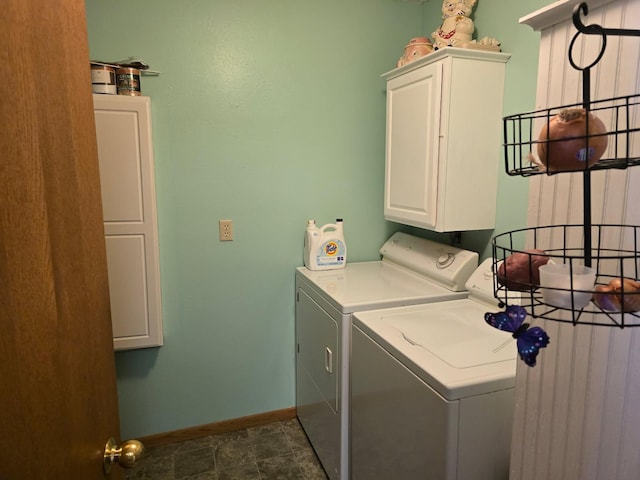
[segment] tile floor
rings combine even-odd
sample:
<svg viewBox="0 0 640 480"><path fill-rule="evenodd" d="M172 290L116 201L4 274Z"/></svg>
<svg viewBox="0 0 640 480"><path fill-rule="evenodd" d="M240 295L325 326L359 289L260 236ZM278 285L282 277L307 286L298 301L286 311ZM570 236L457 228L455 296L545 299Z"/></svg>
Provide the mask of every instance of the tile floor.
<svg viewBox="0 0 640 480"><path fill-rule="evenodd" d="M125 474L126 480L306 480L327 480L327 477L310 445L306 436L297 419L292 419L262 426L155 447L149 447L137 467Z"/></svg>

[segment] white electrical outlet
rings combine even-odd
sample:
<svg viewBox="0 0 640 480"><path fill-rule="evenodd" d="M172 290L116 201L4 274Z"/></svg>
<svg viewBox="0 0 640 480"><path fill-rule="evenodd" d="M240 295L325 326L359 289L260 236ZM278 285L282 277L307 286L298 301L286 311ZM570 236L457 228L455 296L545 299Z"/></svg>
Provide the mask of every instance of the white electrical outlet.
<svg viewBox="0 0 640 480"><path fill-rule="evenodd" d="M233 224L232 220L219 220L219 241L233 241Z"/></svg>

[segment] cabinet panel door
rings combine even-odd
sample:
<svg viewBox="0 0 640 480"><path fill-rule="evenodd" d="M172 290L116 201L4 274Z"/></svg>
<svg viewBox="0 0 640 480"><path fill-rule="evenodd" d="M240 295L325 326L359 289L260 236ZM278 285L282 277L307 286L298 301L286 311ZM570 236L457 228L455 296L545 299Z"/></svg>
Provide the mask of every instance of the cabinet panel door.
<svg viewBox="0 0 640 480"><path fill-rule="evenodd" d="M106 237L107 258L113 333L114 338L143 337L149 334L148 323L149 313L147 305L147 287L145 267L145 252L144 237L140 235L111 235ZM147 321L136 321L132 319L146 319Z"/></svg>
<svg viewBox="0 0 640 480"><path fill-rule="evenodd" d="M458 48L444 48L383 75L387 82L387 115L385 193L384 215L387 220L440 232L489 229L495 227L495 221L501 129L502 102L505 66L510 54Z"/></svg>
<svg viewBox="0 0 640 480"><path fill-rule="evenodd" d="M438 160L442 78L442 64L433 64L388 81L387 92L386 171L384 215L386 219L427 226L435 226L438 189Z"/></svg>
<svg viewBox="0 0 640 480"><path fill-rule="evenodd" d="M138 112L134 111L104 110L98 110L95 114L98 139L104 222L140 222L144 221L141 173L143 159L141 155Z"/></svg>
<svg viewBox="0 0 640 480"><path fill-rule="evenodd" d="M132 97L105 95L94 95L94 105L106 243L114 341L115 350L159 346L163 344L155 189L150 110L150 101L148 97Z"/></svg>

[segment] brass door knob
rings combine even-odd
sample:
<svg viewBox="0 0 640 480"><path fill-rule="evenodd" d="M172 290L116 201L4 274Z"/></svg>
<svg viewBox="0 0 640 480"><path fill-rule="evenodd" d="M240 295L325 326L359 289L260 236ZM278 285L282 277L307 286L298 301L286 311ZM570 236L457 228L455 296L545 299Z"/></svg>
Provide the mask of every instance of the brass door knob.
<svg viewBox="0 0 640 480"><path fill-rule="evenodd" d="M124 442L119 447L113 437L108 440L108 441L105 447L104 456L104 469L105 473L109 473L113 464L117 463L124 468L133 468L142 455L144 450L143 444L137 440L128 440Z"/></svg>

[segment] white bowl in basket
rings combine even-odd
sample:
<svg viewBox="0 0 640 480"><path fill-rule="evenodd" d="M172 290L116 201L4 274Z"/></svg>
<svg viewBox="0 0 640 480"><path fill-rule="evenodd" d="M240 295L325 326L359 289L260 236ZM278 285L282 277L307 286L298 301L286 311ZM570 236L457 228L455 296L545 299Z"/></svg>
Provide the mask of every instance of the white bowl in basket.
<svg viewBox="0 0 640 480"><path fill-rule="evenodd" d="M588 304L592 297L596 278L596 274L594 269L585 266L564 264L549 263L539 267L540 279L540 285L542 288L542 296L545 303L556 307L567 308L582 309Z"/></svg>

